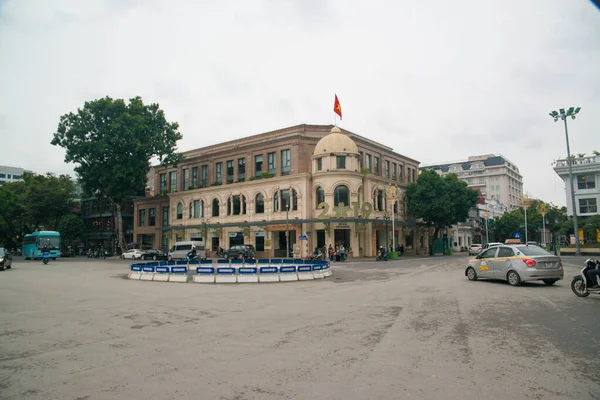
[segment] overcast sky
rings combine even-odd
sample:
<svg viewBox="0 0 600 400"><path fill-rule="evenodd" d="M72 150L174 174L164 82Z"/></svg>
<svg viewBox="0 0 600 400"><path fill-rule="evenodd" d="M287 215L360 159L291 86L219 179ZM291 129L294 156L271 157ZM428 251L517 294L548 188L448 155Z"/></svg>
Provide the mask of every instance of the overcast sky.
<svg viewBox="0 0 600 400"><path fill-rule="evenodd" d="M63 164L64 151L49 144L62 114L75 110L86 101L105 96L128 98L140 95L145 102L158 102L170 120L179 122L183 138L178 147L182 151L302 123L333 124L333 99L336 92L343 108L341 127L388 145L396 151L426 164L463 159L470 155L500 153L516 164L524 176L524 189L529 195L564 206L564 184L552 169L551 161L567 156L563 128L548 116L549 110L578 105L583 108L576 121L570 121L571 153L591 153L600 146L600 12L589 0L432 0L428 1L274 0L205 1L201 0L37 0L0 0L0 164L26 168L39 172L72 173L73 166Z"/></svg>

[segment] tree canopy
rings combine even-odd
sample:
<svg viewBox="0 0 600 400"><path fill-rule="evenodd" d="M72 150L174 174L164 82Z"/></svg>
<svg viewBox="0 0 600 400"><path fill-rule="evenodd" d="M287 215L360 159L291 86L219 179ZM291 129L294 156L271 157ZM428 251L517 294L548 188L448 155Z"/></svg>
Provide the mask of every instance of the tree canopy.
<svg viewBox="0 0 600 400"><path fill-rule="evenodd" d="M0 186L0 244L12 248L18 243L24 234L32 232L42 227L46 230L58 230L60 224L65 215L71 213L75 206L75 184L69 175L56 176L52 174L36 175L25 173L22 177L22 181L12 182Z"/></svg>
<svg viewBox="0 0 600 400"><path fill-rule="evenodd" d="M51 143L66 150L65 163L76 163L75 170L86 193L100 197L105 197L114 203L117 221L116 227L119 241L123 242L123 228L121 210L124 201L145 189L151 159L156 158L163 164L176 164L181 158L180 153L176 152L176 142L182 138L176 122L168 122L163 111L158 104L145 105L140 97L131 98L127 104L124 100L107 97L87 102L74 113L69 113L60 117L58 128Z"/></svg>
<svg viewBox="0 0 600 400"><path fill-rule="evenodd" d="M566 210L561 209L551 203L549 204L539 200L534 200L529 205L527 209L527 234L528 238L532 238L536 236L541 236L544 218L545 220L545 225L549 232L555 235L567 235L573 232L572 227L572 223L566 218ZM508 238L512 238L515 232L521 232L523 241L525 239L524 224L525 219L523 207L506 213L494 220L493 230L497 240L502 241ZM543 219L540 210L542 204L546 204L547 212Z"/></svg>
<svg viewBox="0 0 600 400"><path fill-rule="evenodd" d="M439 229L467 220L470 209L475 206L478 198L478 193L468 187L467 183L458 179L455 174L449 174L443 177L433 170L423 170L419 176L417 182L408 184L406 191L408 213L435 227L434 238L438 233Z"/></svg>

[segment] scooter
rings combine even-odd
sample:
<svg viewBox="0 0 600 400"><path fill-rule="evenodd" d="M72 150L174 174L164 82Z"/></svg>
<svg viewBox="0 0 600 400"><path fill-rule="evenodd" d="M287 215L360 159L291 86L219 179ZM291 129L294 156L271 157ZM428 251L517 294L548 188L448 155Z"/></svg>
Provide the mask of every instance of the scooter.
<svg viewBox="0 0 600 400"><path fill-rule="evenodd" d="M596 278L596 282L590 282L590 277L586 274L590 271L596 269L600 269L600 260L589 259L584 262L584 267L581 271L580 275L574 277L571 283L571 288L574 294L580 297L587 297L591 293L600 294L600 288L589 289L587 288L593 287L600 284Z"/></svg>
<svg viewBox="0 0 600 400"><path fill-rule="evenodd" d="M48 264L50 256L50 253L48 252L43 252L42 255L42 261L44 265Z"/></svg>
<svg viewBox="0 0 600 400"><path fill-rule="evenodd" d="M379 260L387 261L388 259L388 253L382 246L378 251L376 261L381 261Z"/></svg>

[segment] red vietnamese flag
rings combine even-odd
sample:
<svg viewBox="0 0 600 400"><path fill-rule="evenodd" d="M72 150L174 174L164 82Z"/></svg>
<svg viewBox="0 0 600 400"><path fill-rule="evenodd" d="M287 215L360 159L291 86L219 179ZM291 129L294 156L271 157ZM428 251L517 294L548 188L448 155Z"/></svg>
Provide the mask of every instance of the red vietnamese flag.
<svg viewBox="0 0 600 400"><path fill-rule="evenodd" d="M340 119L341 121L342 119L342 111L340 103L337 97L337 94L335 94L334 107L334 112L339 115Z"/></svg>

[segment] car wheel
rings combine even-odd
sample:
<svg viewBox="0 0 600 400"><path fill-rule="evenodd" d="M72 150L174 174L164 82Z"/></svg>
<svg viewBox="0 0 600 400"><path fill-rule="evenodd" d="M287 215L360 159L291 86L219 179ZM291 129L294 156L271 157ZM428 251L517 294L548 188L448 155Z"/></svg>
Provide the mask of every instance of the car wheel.
<svg viewBox="0 0 600 400"><path fill-rule="evenodd" d="M467 278L471 281L476 281L478 278L474 268L470 267L469 267L466 272Z"/></svg>
<svg viewBox="0 0 600 400"><path fill-rule="evenodd" d="M157 256L155 254L152 259L155 261L157 260Z"/></svg>
<svg viewBox="0 0 600 400"><path fill-rule="evenodd" d="M546 285L550 286L554 285L557 281L557 279L544 279L543 281Z"/></svg>
<svg viewBox="0 0 600 400"><path fill-rule="evenodd" d="M517 272L515 271L509 271L507 275L507 277L508 283L512 286L518 286L521 284L521 280Z"/></svg>

